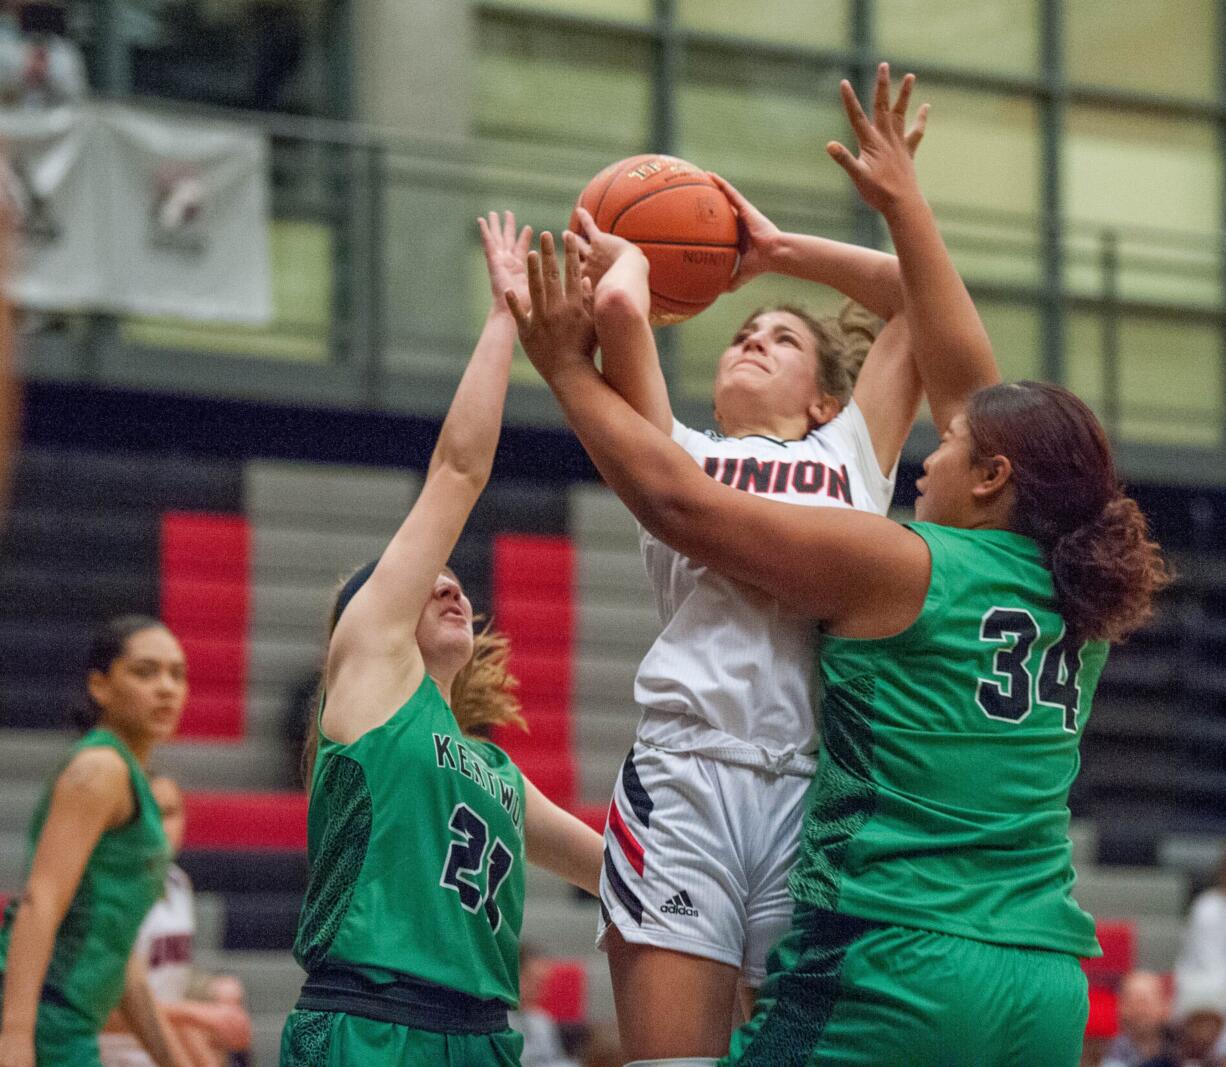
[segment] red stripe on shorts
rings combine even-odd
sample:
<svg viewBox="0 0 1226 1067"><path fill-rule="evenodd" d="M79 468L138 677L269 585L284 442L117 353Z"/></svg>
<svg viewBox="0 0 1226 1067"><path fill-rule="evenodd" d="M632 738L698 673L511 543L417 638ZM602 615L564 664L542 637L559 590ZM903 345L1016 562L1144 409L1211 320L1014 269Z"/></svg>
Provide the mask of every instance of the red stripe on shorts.
<svg viewBox="0 0 1226 1067"><path fill-rule="evenodd" d="M612 802L609 809L608 823L624 854L636 872L642 877L644 871L645 849L635 837L625 822L615 802Z"/></svg>

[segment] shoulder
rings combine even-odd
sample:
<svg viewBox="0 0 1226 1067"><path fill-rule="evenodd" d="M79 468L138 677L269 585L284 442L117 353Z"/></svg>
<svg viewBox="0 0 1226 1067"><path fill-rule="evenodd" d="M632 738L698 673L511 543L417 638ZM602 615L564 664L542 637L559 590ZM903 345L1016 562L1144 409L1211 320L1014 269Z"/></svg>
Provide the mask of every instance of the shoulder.
<svg viewBox="0 0 1226 1067"><path fill-rule="evenodd" d="M53 790L53 798L56 802L82 809L113 811L120 806L131 803L131 775L127 763L116 749L106 746L90 746L80 750L72 757L56 779Z"/></svg>

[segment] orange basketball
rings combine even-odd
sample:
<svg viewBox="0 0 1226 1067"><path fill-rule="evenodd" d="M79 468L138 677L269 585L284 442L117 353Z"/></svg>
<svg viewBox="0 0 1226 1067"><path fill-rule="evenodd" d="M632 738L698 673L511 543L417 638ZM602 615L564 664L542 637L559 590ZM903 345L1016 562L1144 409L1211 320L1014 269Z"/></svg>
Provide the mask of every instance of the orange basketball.
<svg viewBox="0 0 1226 1067"><path fill-rule="evenodd" d="M683 160L670 156L649 154L630 157L606 167L584 189L577 204L590 212L599 228L636 243L650 262L651 319L656 325L681 322L710 305L727 287L737 263L737 226L735 213L725 196L704 171ZM572 214L570 229L581 234L577 216Z"/></svg>

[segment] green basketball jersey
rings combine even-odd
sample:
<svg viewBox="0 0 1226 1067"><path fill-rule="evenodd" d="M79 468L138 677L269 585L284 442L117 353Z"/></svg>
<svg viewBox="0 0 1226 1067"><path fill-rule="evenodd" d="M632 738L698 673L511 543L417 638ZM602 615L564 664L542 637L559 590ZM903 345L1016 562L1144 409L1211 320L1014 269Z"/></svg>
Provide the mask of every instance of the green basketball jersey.
<svg viewBox="0 0 1226 1067"><path fill-rule="evenodd" d="M74 748L69 760L83 749L103 746L113 748L123 757L130 774L135 805L134 817L124 826L104 832L93 849L71 904L58 929L44 983L57 1000L83 1017L94 1030L99 1030L122 996L126 965L143 919L162 893L170 854L159 811L145 774L123 741L108 729L96 728L87 733ZM29 834L27 868L31 861L49 809L54 779L37 806ZM0 935L0 972L4 969L17 901L9 905Z"/></svg>
<svg viewBox="0 0 1226 1067"><path fill-rule="evenodd" d="M345 746L320 735L308 814L309 881L293 953L309 973L330 962L358 966L378 981L403 973L485 999L500 999L513 1006L518 1002L518 942L525 896L523 777L507 755L493 743L463 736L433 680L428 677L387 722Z"/></svg>
<svg viewBox="0 0 1226 1067"><path fill-rule="evenodd" d="M1002 943L1052 949L1087 956L1099 954L1093 920L1074 902L1067 794L1079 768L1078 747L1108 650L1106 642L1073 643L1056 608L1052 579L1037 543L1007 531L964 530L919 523L910 527L927 542L932 558L932 581L920 615L908 629L888 639L860 640L824 636L821 644L823 747L790 888L800 902L872 920Z"/></svg>

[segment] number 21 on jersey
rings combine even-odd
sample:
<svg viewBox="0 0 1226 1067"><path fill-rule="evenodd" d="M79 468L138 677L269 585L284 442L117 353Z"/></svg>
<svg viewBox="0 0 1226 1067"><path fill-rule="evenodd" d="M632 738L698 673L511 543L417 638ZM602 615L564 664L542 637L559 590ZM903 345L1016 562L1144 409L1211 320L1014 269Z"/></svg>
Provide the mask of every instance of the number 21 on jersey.
<svg viewBox="0 0 1226 1067"><path fill-rule="evenodd" d="M471 914L483 910L493 933L501 927L502 915L495 899L498 891L511 871L514 855L500 838L495 837L487 855L486 850L490 837L488 824L465 803L456 805L449 822L449 829L459 837L451 843L440 880L440 886L458 893L462 907ZM484 867L487 873L484 893L477 880Z"/></svg>
<svg viewBox="0 0 1226 1067"><path fill-rule="evenodd" d="M999 607L988 609L981 620L980 640L999 646L993 658L992 678L979 678L976 697L978 705L988 718L1017 723L1028 718L1035 704L1063 709L1063 730L1074 734L1077 729L1080 692L1077 676L1081 666L1081 644L1071 640L1064 625L1053 638L1043 635L1033 615L1027 609ZM1033 668L1037 659L1037 675Z"/></svg>

